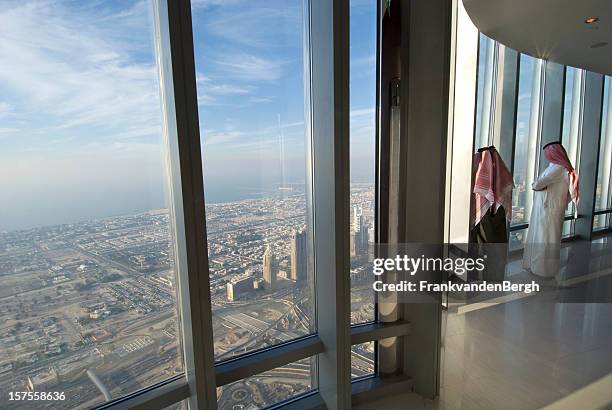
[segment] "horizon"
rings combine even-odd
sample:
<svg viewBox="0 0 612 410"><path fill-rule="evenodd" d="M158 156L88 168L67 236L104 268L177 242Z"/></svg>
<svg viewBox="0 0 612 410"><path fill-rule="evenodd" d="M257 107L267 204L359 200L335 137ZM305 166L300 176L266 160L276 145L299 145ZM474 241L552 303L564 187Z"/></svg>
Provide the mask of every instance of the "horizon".
<svg viewBox="0 0 612 410"><path fill-rule="evenodd" d="M103 221L107 219L126 217L158 212L169 212L169 207L160 207L156 208L127 210L123 213L103 215L92 217L84 217L83 219L51 224L37 225L22 227L14 229L4 229L0 228L0 234L8 234L26 231L49 228L93 222ZM259 196L257 197L245 197L241 199L222 201L217 201L206 199L206 208L213 206L234 204L236 203L254 201L274 198L274 196ZM282 195L286 192L279 187L279 197L288 198L295 196L303 196L304 192ZM363 181L350 181L351 186L373 185L374 181L369 182Z"/></svg>
<svg viewBox="0 0 612 410"><path fill-rule="evenodd" d="M150 3L146 0L97 2L83 4L62 0L52 3L14 0L0 4L0 59L12 62L0 66L0 176L1 199L0 232L58 225L165 207L166 200L164 150L161 129L162 118ZM277 8L273 1L262 8L245 0L233 0L229 8L214 0L195 0L192 7L205 195L208 203L221 203L254 196L253 191L269 191L278 186L305 181L305 156L302 18L302 2L297 0ZM351 180L374 182L375 20L369 0L351 1L352 19L358 23L351 27ZM355 81L372 87L354 86Z"/></svg>

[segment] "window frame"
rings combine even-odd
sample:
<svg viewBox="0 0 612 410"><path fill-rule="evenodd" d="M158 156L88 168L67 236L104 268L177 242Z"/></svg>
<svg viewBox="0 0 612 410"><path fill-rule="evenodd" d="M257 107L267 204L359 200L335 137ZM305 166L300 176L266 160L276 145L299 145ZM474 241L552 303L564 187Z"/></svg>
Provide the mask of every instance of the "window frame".
<svg viewBox="0 0 612 410"><path fill-rule="evenodd" d="M349 0L317 2L304 0L310 31L317 33L316 38L309 38L309 64L316 57L318 73L310 72L309 77L319 76L325 80L316 87L308 86L308 96L315 100L307 110L308 130L312 133L310 155L314 205L320 205L313 214L321 216L331 200L335 205L336 212L325 212L325 219L319 222L317 236L330 239L317 241L314 251L318 270L326 268L336 272L326 285L333 285L335 297L320 292L329 288L318 281L317 292L318 311L323 307L329 319L329 308L336 313L333 321L316 315L317 331L313 334L226 360L215 362L212 336L212 322L202 167L190 0L153 0L157 47L165 109L165 130L168 153L168 169L177 258L177 277L185 372L123 397L101 404L98 409L164 407L186 400L190 408L217 409L216 388L309 357L316 356L318 365L339 370L335 380L326 381L333 389L321 393L317 387L308 393L271 406L276 408L316 395L315 401L338 404L350 402L354 386L363 383L363 377L351 382L351 346L384 338L406 336L410 331L410 325L402 321L394 323L367 322L350 326L350 305L338 303L342 291L350 297L349 260L348 238L350 223L350 184L348 177L349 121L348 80ZM377 4L377 44L376 57L377 83L380 75L380 2ZM330 140L319 126L325 114L324 124L336 134L345 136ZM330 254L323 252L345 237L346 243ZM331 98L339 101L330 115L324 101ZM329 356L329 343L336 344L336 356ZM376 196L374 224L378 224L378 193ZM376 114L376 146L378 150L379 118ZM318 381L326 375L321 371L315 376ZM331 169L324 169L327 163L335 164ZM380 95L377 89L377 115ZM333 38L333 47L329 47L329 38ZM329 217L337 221L329 225ZM336 175L331 180L324 175Z"/></svg>
<svg viewBox="0 0 612 410"><path fill-rule="evenodd" d="M607 189L606 207L600 209L595 203L595 208L593 214L595 218L600 215L604 215L605 217L604 227L596 227L594 222L593 225L592 231L594 235L604 235L612 231L612 225L611 227L612 217L612 168L608 168L608 175L604 175L602 181L607 185ZM609 117L612 110L610 103L612 96L610 93L612 92L612 76L605 76L604 81L602 95L602 105L600 129L600 143L598 157L601 157L601 152L604 148L601 143L603 142L602 139L604 132L608 133L612 133L612 125L610 121L606 121L606 130L603 129L604 120L604 116ZM599 165L597 171L597 179L599 176ZM607 97L609 101L603 101ZM603 111L605 106L607 110ZM607 89L607 96L606 93L606 87Z"/></svg>
<svg viewBox="0 0 612 410"><path fill-rule="evenodd" d="M603 78L603 75L579 69L576 74L580 76L580 85L578 95L572 95L572 105L579 104L578 122L573 124L570 118L571 127L576 127L578 136L575 166L579 173L585 174L584 184L581 177L581 196L586 194L590 205L583 204L572 214L565 214L564 222L570 222L570 233L562 237L562 241L573 240L577 238L590 239L594 234L603 235L612 231L609 220L612 209L610 203L606 209L596 209L590 194L595 197L597 178L599 170L598 164L601 147L599 142L592 147L584 147L584 134L587 133L587 139L592 140L593 126L584 121L585 114L597 119L598 136L600 142L603 121L604 93L605 88L611 77ZM545 164L539 160L541 148L548 142L562 141L565 106L566 76L568 66L537 59L539 70L539 79L538 94L531 97L537 99L537 103L530 106L531 115L537 114L536 152L528 154L535 161L534 178ZM518 117L518 91L521 68L520 54L518 54L518 66L516 72L516 87L513 97L515 110L511 144L510 167L514 173L515 164L516 128ZM476 144L477 128L481 125L476 122L478 108L483 104L489 104L500 97L493 94L490 101L477 101L474 114L474 129L472 142ZM529 220L516 223L510 223L509 234L528 229ZM599 215L608 215L606 227L595 229L594 218ZM595 181L592 180L592 153L596 155ZM499 74L500 67L492 67L493 73ZM488 140L496 141L497 135L489 135ZM520 251L523 245L511 249L511 252ZM499 64L499 59L493 59L493 64ZM478 67L474 74L478 82ZM474 92L478 98L478 86ZM553 103L560 98L560 104ZM606 176L609 182L612 175ZM480 54L479 46L476 53ZM503 146L503 139L499 144ZM507 99L505 94L502 99ZM497 88L493 92L499 92Z"/></svg>

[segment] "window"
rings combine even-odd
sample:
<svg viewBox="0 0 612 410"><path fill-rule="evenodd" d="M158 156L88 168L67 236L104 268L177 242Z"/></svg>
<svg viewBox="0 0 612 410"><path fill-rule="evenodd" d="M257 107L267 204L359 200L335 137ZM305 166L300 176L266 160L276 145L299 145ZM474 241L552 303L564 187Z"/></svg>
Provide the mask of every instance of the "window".
<svg viewBox="0 0 612 410"><path fill-rule="evenodd" d="M492 106L494 99L495 70L497 66L496 56L497 52L497 43L480 32L479 39L477 86L475 137L475 145L476 149L482 147L492 145L492 118L494 111Z"/></svg>
<svg viewBox="0 0 612 410"><path fill-rule="evenodd" d="M137 1L93 3L7 1L0 4L0 59L5 62L0 70L0 175L11 177L0 179L3 206L0 215L0 314L3 322L0 331L0 391L64 391L67 403L75 407L90 407L165 380L183 371L176 301L176 285L172 230L164 187L166 181L165 148L162 142L160 98L149 3Z"/></svg>
<svg viewBox="0 0 612 410"><path fill-rule="evenodd" d="M377 42L377 2L373 0L360 1L352 0L350 4L350 160L351 185L350 189L351 225L350 240L351 274L351 302L352 306L351 323L361 323L375 320L374 293L371 287L371 270L369 266L374 256L372 244L375 240L375 212L376 122L375 118L376 112Z"/></svg>
<svg viewBox="0 0 612 410"><path fill-rule="evenodd" d="M571 163L576 167L578 162L580 146L580 117L582 110L582 84L584 80L584 70L571 67L567 67L566 72L562 135L561 142L566 149Z"/></svg>
<svg viewBox="0 0 612 410"><path fill-rule="evenodd" d="M313 331L313 281L308 261L311 250L307 221L306 178L307 166L304 120L304 40L302 0L277 2L244 2L238 7L227 7L224 3L193 2L192 7L200 128L202 144L215 352L215 360L223 360L309 334Z"/></svg>
<svg viewBox="0 0 612 410"><path fill-rule="evenodd" d="M352 366L351 373L352 378L359 378L368 376L374 374L375 370L375 349L376 347L375 342L368 342L352 346L351 363Z"/></svg>
<svg viewBox="0 0 612 410"><path fill-rule="evenodd" d="M380 4L373 0L351 2L353 91L349 102L347 67L334 64L348 53L347 10L338 3L296 0L265 2L141 0L85 3L63 0L25 3L11 0L0 5L0 57L12 64L0 66L0 175L11 175L0 181L3 207L0 217L0 390L62 391L68 406L81 408L150 407L181 409L194 407L263 408L316 391L320 384L332 387L317 397L331 407L346 407L350 389L345 362L350 348L354 378L375 374L378 337L402 339L410 331L407 323L389 323L382 329L367 323L376 320L375 295L363 279L371 262L375 228L377 29ZM329 135L346 134L350 107L351 163L349 188L348 139L339 147ZM333 247L336 238L353 236L353 256L349 270L349 246ZM352 208L351 223L334 213L338 201ZM353 279L351 306L336 303ZM339 332L366 323L349 338ZM316 323L315 289L322 307ZM334 102L343 121L329 114ZM313 259L322 275L315 279ZM362 343L351 347L356 332ZM255 367L261 373L245 378ZM319 241L313 242L315 221Z"/></svg>
<svg viewBox="0 0 612 410"><path fill-rule="evenodd" d="M258 409L265 408L306 393L313 388L311 375L316 362L316 357L312 357L271 370L221 387L217 388L218 409Z"/></svg>
<svg viewBox="0 0 612 410"><path fill-rule="evenodd" d="M610 185L611 171L610 167L612 155L612 122L611 95L610 88L612 87L611 77L606 76L604 83L602 118L600 141L599 162L596 186L595 210L609 210L611 206L611 196ZM594 229L606 228L610 226L610 221L609 214L595 215Z"/></svg>
<svg viewBox="0 0 612 410"><path fill-rule="evenodd" d="M513 203L512 224L528 223L531 209L533 194L531 187L537 168L537 152L539 128L540 89L542 61L523 54L520 57L518 96L513 174L515 186L513 193ZM526 236L524 230L512 231L510 241L512 247L522 244Z"/></svg>
<svg viewBox="0 0 612 410"><path fill-rule="evenodd" d="M564 103L561 144L566 148L570 161L575 168L578 169L579 155L581 139L581 114L583 110L582 98L583 99L582 85L584 81L584 70L571 67L566 67L566 73ZM573 231L573 221L567 221L563 224L563 235L571 235ZM573 216L575 212L575 206L573 202L569 203L565 214Z"/></svg>

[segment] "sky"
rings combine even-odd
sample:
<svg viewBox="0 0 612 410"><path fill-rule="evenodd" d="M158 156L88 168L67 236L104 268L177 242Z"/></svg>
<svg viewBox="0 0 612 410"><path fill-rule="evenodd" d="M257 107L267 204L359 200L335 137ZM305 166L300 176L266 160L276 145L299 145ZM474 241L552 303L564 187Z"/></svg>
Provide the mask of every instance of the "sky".
<svg viewBox="0 0 612 410"><path fill-rule="evenodd" d="M162 117L150 1L3 0L0 4L0 231L75 222L166 207ZM192 0L197 85L202 145L205 194L208 202L230 201L272 192L281 185L303 185L305 169L303 34L302 0L256 2L248 0ZM375 0L352 0L351 5L351 80L350 95L351 153L351 180L358 182L374 182L375 35Z"/></svg>

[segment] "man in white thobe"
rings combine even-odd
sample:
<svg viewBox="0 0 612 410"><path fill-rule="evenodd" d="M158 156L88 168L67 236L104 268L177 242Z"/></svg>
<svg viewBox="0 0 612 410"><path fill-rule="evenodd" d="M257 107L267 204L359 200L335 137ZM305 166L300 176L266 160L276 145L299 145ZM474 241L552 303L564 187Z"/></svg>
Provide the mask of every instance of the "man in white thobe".
<svg viewBox="0 0 612 410"><path fill-rule="evenodd" d="M532 187L534 191L533 203L528 232L525 244L523 260L523 268L539 276L546 277L554 277L559 271L560 245L565 212L568 202L572 200L578 203L578 179L575 171L570 162L564 149L557 141L544 147L545 154L550 163L541 175L533 182Z"/></svg>

